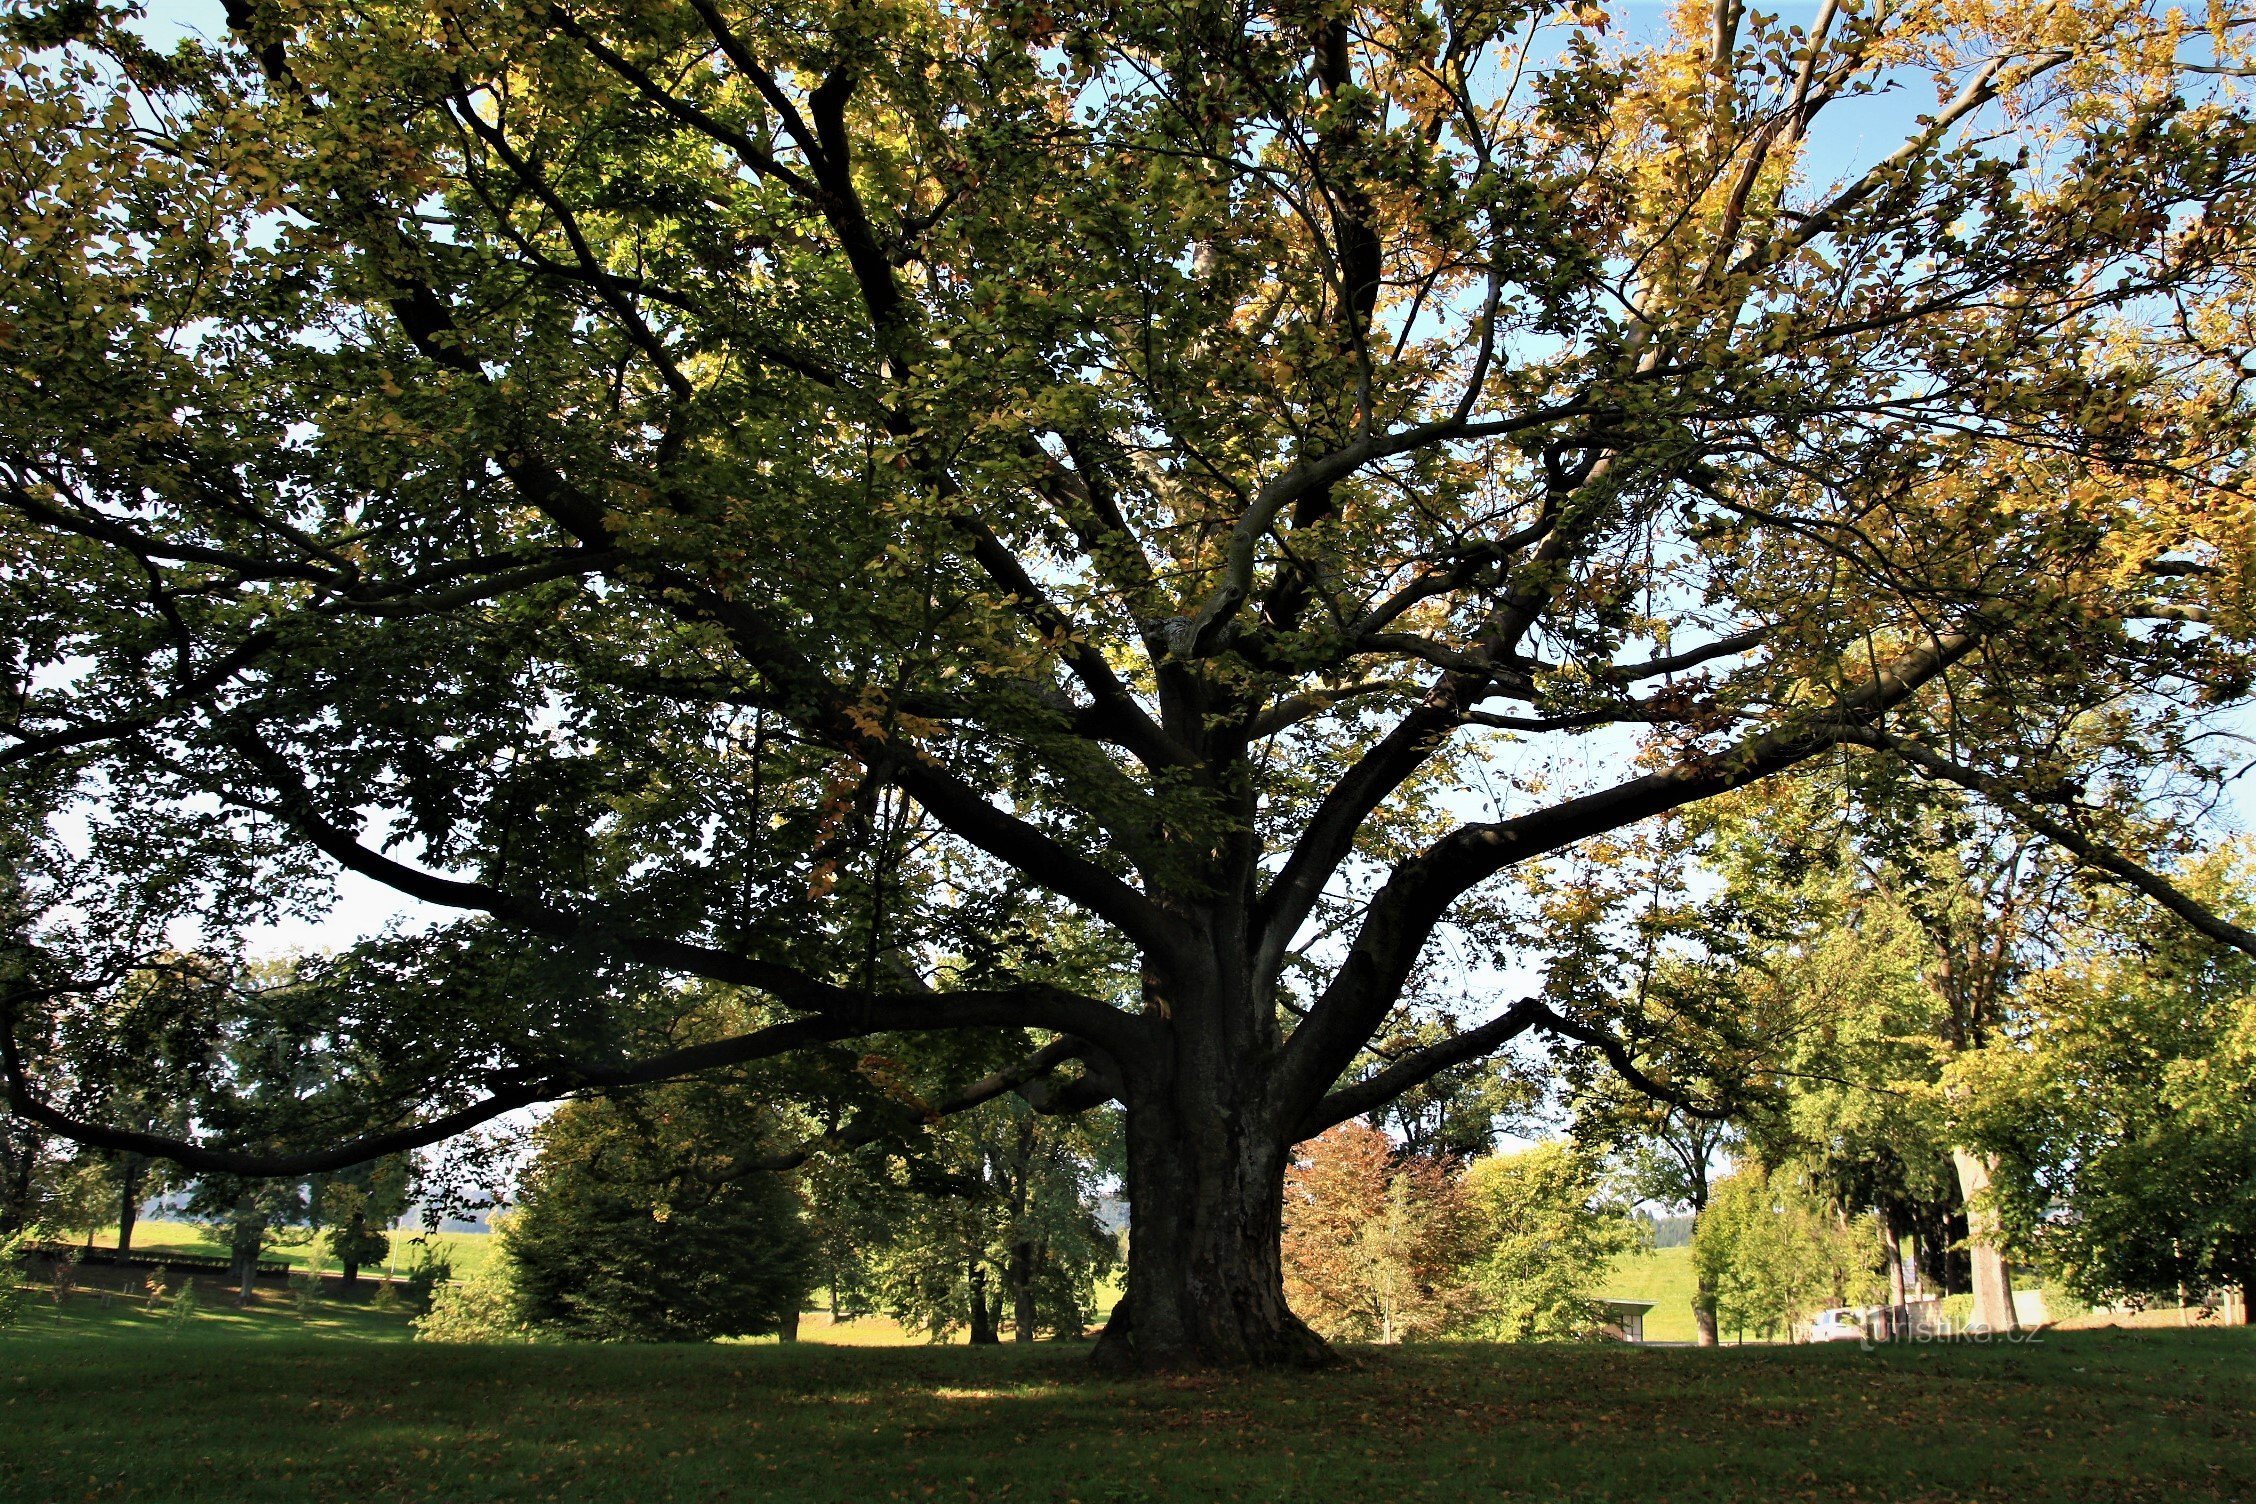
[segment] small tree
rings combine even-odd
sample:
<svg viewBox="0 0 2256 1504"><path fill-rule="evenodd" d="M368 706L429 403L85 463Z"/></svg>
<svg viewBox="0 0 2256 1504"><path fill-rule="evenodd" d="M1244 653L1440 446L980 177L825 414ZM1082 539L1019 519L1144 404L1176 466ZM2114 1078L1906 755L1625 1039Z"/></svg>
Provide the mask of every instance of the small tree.
<svg viewBox="0 0 2256 1504"><path fill-rule="evenodd" d="M528 1322L515 1286L515 1267L508 1253L504 1236L515 1217L511 1214L496 1214L491 1226L500 1244L476 1271L464 1279L443 1281L432 1290L427 1309L411 1322L416 1340L455 1343L521 1343L539 1340L541 1334Z"/></svg>
<svg viewBox="0 0 2256 1504"><path fill-rule="evenodd" d="M381 1262L391 1252L389 1229L407 1207L412 1169L406 1155L394 1155L332 1175L321 1184L316 1203L327 1226L326 1240L330 1254L339 1262L343 1284L349 1289L357 1284L362 1265Z"/></svg>
<svg viewBox="0 0 2256 1504"><path fill-rule="evenodd" d="M740 1168L743 1149L770 1128L763 1115L723 1085L681 1083L620 1099L568 1103L535 1133L537 1155L520 1188L520 1209L499 1237L513 1268L513 1287L526 1321L570 1335L600 1340L683 1341L775 1332L793 1322L814 1276L813 1243L789 1183L760 1170Z"/></svg>
<svg viewBox="0 0 2256 1504"><path fill-rule="evenodd" d="M1596 1296L1615 1257L1643 1246L1643 1233L1622 1206L1607 1197L1596 1161L1569 1143L1547 1142L1516 1153L1479 1160L1467 1170L1464 1186L1477 1250L1471 1272L1482 1302L1479 1330L1499 1340L1583 1339L1597 1335L1602 1323Z"/></svg>
<svg viewBox="0 0 2256 1504"><path fill-rule="evenodd" d="M25 1283L28 1277L25 1254L32 1237L29 1229L0 1233L0 1329L9 1326L19 1317L28 1299Z"/></svg>
<svg viewBox="0 0 2256 1504"><path fill-rule="evenodd" d="M1719 1320L1743 1334L1750 1326L1760 1336L1790 1335L1795 1322L1821 1306L1857 1304L1877 1298L1885 1288L1870 1263L1879 1245L1872 1218L1849 1218L1833 1213L1792 1173L1751 1164L1715 1183L1693 1241L1695 1270L1704 1285L1716 1292Z"/></svg>
<svg viewBox="0 0 2256 1504"><path fill-rule="evenodd" d="M1386 1135L1363 1123L1347 1123L1305 1144L1287 1174L1283 1247L1287 1295L1295 1312L1326 1338L1388 1342L1438 1333L1458 1323L1464 1311L1463 1265L1466 1227L1463 1202L1447 1162L1398 1151Z"/></svg>

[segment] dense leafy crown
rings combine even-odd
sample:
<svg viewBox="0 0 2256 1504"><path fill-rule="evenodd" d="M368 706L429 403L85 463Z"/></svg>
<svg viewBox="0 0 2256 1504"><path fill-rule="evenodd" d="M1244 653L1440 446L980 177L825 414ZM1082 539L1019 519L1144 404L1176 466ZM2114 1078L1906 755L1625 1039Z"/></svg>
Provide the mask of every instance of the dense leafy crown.
<svg viewBox="0 0 2256 1504"><path fill-rule="evenodd" d="M1884 751L1980 790L2120 868L2127 797L2195 764L2205 717L2244 688L2248 284L2256 128L2233 94L2248 15L2221 3L2206 28L2138 0L1826 2L1800 26L1721 0L1626 36L1596 7L1492 2L1050 5L1010 0L596 0L532 7L471 0L228 1L226 36L159 54L102 4L14 7L4 69L0 490L12 1065L136 970L324 898L339 867L472 918L377 941L319 977L334 1037L365 1047L379 1120L419 1103L516 1100L888 1028L1029 1027L1123 1058L1211 1013L1210 992L1251 999L1280 1125L1321 1127L1539 1019L1527 1011L1335 1090L1405 1002L1441 997L1438 934L1469 964L1542 953L1488 880L1572 843L1847 746ZM657 976L709 978L769 1000L755 1036L661 1059L680 1000Z"/></svg>

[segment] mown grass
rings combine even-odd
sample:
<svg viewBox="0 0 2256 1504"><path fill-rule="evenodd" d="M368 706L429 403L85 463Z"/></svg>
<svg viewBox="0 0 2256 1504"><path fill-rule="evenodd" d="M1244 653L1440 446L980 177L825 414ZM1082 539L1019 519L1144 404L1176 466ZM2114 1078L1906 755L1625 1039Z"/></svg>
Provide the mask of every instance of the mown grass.
<svg viewBox="0 0 2256 1504"><path fill-rule="evenodd" d="M1083 1347L446 1347L279 1336L251 1343L212 1327L98 1342L35 1323L0 1336L0 1500L124 1499L160 1504L278 1504L315 1498L612 1501L1077 1501L1081 1504L1500 1499L1731 1501L1782 1498L1917 1500L2230 1500L2256 1497L2256 1333L2090 1332L2013 1345L1638 1350L1620 1346L1363 1350L1325 1374L1114 1381L1091 1374Z"/></svg>
<svg viewBox="0 0 2256 1504"><path fill-rule="evenodd" d="M237 1304L237 1289L222 1277L197 1277L193 1282L196 1298L193 1314L179 1319L173 1304L183 1284L178 1276L169 1276L165 1298L152 1302L144 1295L140 1272L96 1268L62 1303L53 1301L50 1287L34 1285L14 1327L0 1333L0 1354L11 1340L51 1338L189 1340L194 1344L248 1339L264 1342L328 1338L404 1342L412 1338L411 1309L404 1301L387 1310L371 1304L372 1291L365 1286L351 1299L341 1298L334 1286L301 1303L294 1291L277 1280L262 1280L249 1307Z"/></svg>
<svg viewBox="0 0 2256 1504"><path fill-rule="evenodd" d="M169 1253L227 1258L230 1250L223 1236L200 1224L147 1219L136 1224L133 1248L136 1253ZM270 1238L260 1253L262 1261L279 1261L293 1268L333 1274L341 1268L330 1256L325 1238L299 1236L286 1243ZM450 1260L456 1277L468 1276L483 1265L494 1243L490 1234L443 1232L429 1235L429 1241ZM417 1257L416 1242L426 1236L417 1231L397 1229L390 1232L391 1256L384 1264L363 1266L369 1276L381 1275L387 1265L404 1275ZM112 1225L91 1234L95 1247L115 1248L117 1229ZM82 1235L69 1241L85 1241Z"/></svg>

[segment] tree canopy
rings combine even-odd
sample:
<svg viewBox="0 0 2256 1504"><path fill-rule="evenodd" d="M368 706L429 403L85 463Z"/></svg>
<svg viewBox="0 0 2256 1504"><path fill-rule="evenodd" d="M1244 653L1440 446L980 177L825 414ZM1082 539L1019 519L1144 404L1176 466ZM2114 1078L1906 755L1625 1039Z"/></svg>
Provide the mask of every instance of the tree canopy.
<svg viewBox="0 0 2256 1504"><path fill-rule="evenodd" d="M0 162L0 788L7 857L0 1041L13 1109L48 1128L220 1173L361 1163L532 1102L633 1086L892 1031L1000 1031L1026 1051L929 1108L1020 1092L1049 1111L1123 1101L1134 1247L1105 1351L1134 1362L1306 1360L1322 1350L1283 1302L1276 1236L1289 1146L1540 1028L1653 1086L1593 995L1467 1000L1484 974L1544 970L1552 938L1508 882L1560 851L1829 755L1869 755L1958 786L2230 944L2256 940L2153 872L2172 835L2142 812L2207 785L2212 719L2248 690L2247 358L2256 122L2231 91L2252 17L2226 2L2203 29L2156 2L1822 4L1804 26L1720 0L1625 34L1600 6L1453 0L1116 7L828 0L373 1L346 9L228 0L226 34L161 52L99 1L12 9L0 80L10 150ZM344 873L424 907L323 969L307 999L353 1075L286 1137L144 1131L71 1110L63 1037L169 954L230 954L271 918L322 911ZM711 983L747 998L740 1033L682 1041L683 992Z"/></svg>

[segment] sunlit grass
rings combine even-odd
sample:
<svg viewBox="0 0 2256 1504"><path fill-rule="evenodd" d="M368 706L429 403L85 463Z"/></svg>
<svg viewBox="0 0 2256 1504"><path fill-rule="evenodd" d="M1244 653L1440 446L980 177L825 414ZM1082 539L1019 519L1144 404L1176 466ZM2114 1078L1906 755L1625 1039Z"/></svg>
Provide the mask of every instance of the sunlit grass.
<svg viewBox="0 0 2256 1504"><path fill-rule="evenodd" d="M1671 1248L1646 1250L1618 1255L1600 1294L1610 1298L1646 1300L1656 1302L1645 1318L1644 1333L1648 1342L1695 1342L1697 1334L1692 1302L1696 1286L1689 1245Z"/></svg>
<svg viewBox="0 0 2256 1504"><path fill-rule="evenodd" d="M149 1254L171 1253L226 1258L230 1252L224 1234L198 1223L147 1219L136 1224L132 1251ZM329 1256L326 1240L304 1232L290 1231L268 1239L261 1252L261 1262L281 1262L293 1268L327 1273L341 1272L337 1261ZM442 1232L429 1235L429 1242L449 1259L457 1276L466 1276L483 1266L494 1243L486 1233ZM389 1259L363 1269L370 1277L390 1271L403 1275L413 1266L418 1254L417 1243L426 1237L419 1230L395 1229L389 1234L392 1247ZM116 1248L118 1230L114 1224L93 1231L90 1241L98 1248ZM82 1231L68 1241L83 1243L90 1240Z"/></svg>

